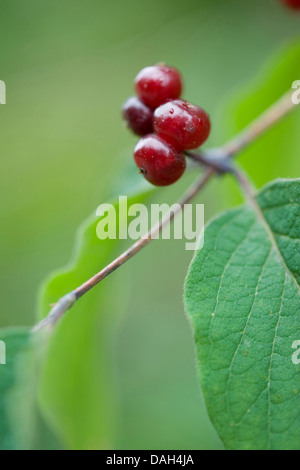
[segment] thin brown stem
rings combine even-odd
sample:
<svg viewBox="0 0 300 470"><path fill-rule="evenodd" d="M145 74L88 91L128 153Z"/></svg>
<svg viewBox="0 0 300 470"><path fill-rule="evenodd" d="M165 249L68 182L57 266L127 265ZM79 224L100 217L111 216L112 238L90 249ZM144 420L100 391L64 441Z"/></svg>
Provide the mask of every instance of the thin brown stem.
<svg viewBox="0 0 300 470"><path fill-rule="evenodd" d="M245 195L249 201L253 202L255 195L254 197L255 192L253 187L249 181L244 173L239 169L235 167L233 173L237 180Z"/></svg>
<svg viewBox="0 0 300 470"><path fill-rule="evenodd" d="M62 316L73 306L76 301L114 271L125 263L160 234L163 229L170 224L173 219L184 209L184 205L190 202L216 173L233 171L239 180L244 192L253 200L252 187L242 173L236 170L229 164L228 160L235 156L286 115L296 107L292 101L292 94L290 91L264 113L242 132L238 136L231 140L222 147L208 151L204 155L190 154L189 156L203 165L207 166L205 173L195 181L178 203L175 210L165 215L160 222L153 227L145 236L137 241L133 245L97 274L76 289L59 300L52 309L47 317L35 327L33 331L38 331L45 328L51 329Z"/></svg>
<svg viewBox="0 0 300 470"><path fill-rule="evenodd" d="M69 310L79 298L89 291L101 281L108 276L118 268L124 264L143 248L159 235L164 228L169 225L172 221L184 208L185 204L188 204L205 185L214 173L213 169L208 168L193 184L175 206L174 210L168 213L155 225L151 229L145 236L136 242L112 262L104 268L98 273L76 289L59 300L54 306L47 317L38 324L33 330L35 332L45 328L52 329L59 319L63 316L65 312Z"/></svg>
<svg viewBox="0 0 300 470"><path fill-rule="evenodd" d="M204 174L199 177L196 181L188 190L175 207L175 209L168 213L142 238L136 242L111 263L105 267L105 268L74 291L77 300L101 281L131 258L160 234L163 229L170 224L175 217L184 209L184 205L190 202L205 185L214 173L212 169L207 169Z"/></svg>
<svg viewBox="0 0 300 470"><path fill-rule="evenodd" d="M230 157L234 157L247 147L260 136L278 122L296 107L292 99L292 92L290 91L284 95L274 104L261 115L245 129L222 147L222 153L224 154L224 158Z"/></svg>

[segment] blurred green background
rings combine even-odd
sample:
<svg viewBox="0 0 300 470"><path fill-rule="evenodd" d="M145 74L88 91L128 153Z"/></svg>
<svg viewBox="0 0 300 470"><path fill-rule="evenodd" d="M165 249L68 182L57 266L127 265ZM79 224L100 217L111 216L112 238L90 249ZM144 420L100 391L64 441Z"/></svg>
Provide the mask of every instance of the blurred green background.
<svg viewBox="0 0 300 470"><path fill-rule="evenodd" d="M213 131L209 145L221 144L228 128L227 115L220 111L232 96L253 82L272 55L299 34L300 17L283 9L278 0L151 0L112 0L108 2L96 0L0 0L0 78L7 84L7 105L0 108L1 155L0 192L1 202L1 327L35 323L37 290L49 272L67 263L72 252L76 228L101 202L120 193L120 187L128 187L126 174L138 182L138 176L132 160L132 150L136 140L125 128L120 117L120 105L133 91L133 78L143 66L163 61L180 69L185 79L185 97L206 109L212 115ZM184 250L183 241L156 241L121 270L130 290L124 299L126 310L118 330L116 357L119 407L117 446L123 449L218 449L222 446L206 414L197 381L191 332L184 314L182 288L191 253ZM225 194L226 183L217 182L197 199L205 204L206 220L233 201L239 201L235 193ZM158 202L174 202L195 175L187 174L175 187L159 190L155 197ZM251 166L251 175L259 184L269 180L269 166ZM276 176L299 176L300 164L296 162L286 175L285 160L276 164Z"/></svg>

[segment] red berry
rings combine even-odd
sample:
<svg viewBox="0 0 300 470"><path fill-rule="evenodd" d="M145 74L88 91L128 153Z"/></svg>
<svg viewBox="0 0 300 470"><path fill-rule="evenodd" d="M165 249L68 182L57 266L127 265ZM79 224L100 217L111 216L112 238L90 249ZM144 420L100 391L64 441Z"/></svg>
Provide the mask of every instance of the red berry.
<svg viewBox="0 0 300 470"><path fill-rule="evenodd" d="M134 152L135 161L141 172L149 182L157 186L167 186L177 181L181 177L184 172L186 167L186 163L184 155L161 138L153 134L151 134L141 139L136 146Z"/></svg>
<svg viewBox="0 0 300 470"><path fill-rule="evenodd" d="M122 108L122 113L125 120L129 128L137 135L142 136L153 132L153 110L147 106L136 97L130 97L124 104Z"/></svg>
<svg viewBox="0 0 300 470"><path fill-rule="evenodd" d="M135 88L138 96L148 106L155 108L169 99L175 99L180 97L182 90L182 81L180 73L174 68L161 65L145 67L137 76L135 80Z"/></svg>
<svg viewBox="0 0 300 470"><path fill-rule="evenodd" d="M291 8L296 10L299 9L300 9L300 0L282 0L285 5Z"/></svg>
<svg viewBox="0 0 300 470"><path fill-rule="evenodd" d="M205 142L210 134L211 126L209 116L204 110L185 101L181 100L176 100L165 103L155 110L154 117L154 128L156 133L168 141L176 148L180 150L185 150L197 148Z"/></svg>

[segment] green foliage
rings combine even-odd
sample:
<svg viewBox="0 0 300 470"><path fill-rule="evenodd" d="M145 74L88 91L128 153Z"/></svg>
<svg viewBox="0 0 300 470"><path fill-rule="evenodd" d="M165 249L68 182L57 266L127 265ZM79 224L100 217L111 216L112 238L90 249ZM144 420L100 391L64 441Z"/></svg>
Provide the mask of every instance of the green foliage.
<svg viewBox="0 0 300 470"><path fill-rule="evenodd" d="M23 450L46 449L50 450L60 448L60 444L52 433L40 412L37 393L41 364L43 364L44 354L48 342L45 333L34 334L28 329L15 328L0 331L0 339L6 346L6 364L0 365L0 450Z"/></svg>
<svg viewBox="0 0 300 470"><path fill-rule="evenodd" d="M123 276L119 283L116 276L111 284L108 278L74 306L57 327L51 339L42 373L40 396L43 412L60 437L73 449L96 449L111 448L113 440L116 408L114 393L111 385L114 375L114 359L112 345L113 332L116 328L116 322L126 302L126 283ZM52 278L46 282L41 299L41 310L44 317L49 311L49 306L68 292L79 286L112 260L116 249L120 248L120 243L109 239L102 241L97 238L96 227L100 219L93 216L80 230L73 262L67 269L54 274ZM128 205L145 201L148 193L143 191L140 195L128 199ZM117 221L119 217L119 205L115 204ZM123 225L125 221L121 220L119 224Z"/></svg>
<svg viewBox="0 0 300 470"><path fill-rule="evenodd" d="M190 267L185 286L185 304L195 333L200 379L210 417L228 449L300 449L300 425L299 421L300 405L300 367L292 363L293 342L300 339L300 180L279 180L269 185L257 195L257 207L246 206L225 213L210 223L205 232L205 247L196 254Z"/></svg>
<svg viewBox="0 0 300 470"><path fill-rule="evenodd" d="M18 449L19 442L16 435L15 430L12 424L10 413L10 401L15 387L18 381L18 362L20 357L28 348L30 333L25 329L17 329L13 330L2 330L0 333L0 340L4 342L6 346L6 364L0 365L0 450L14 450Z"/></svg>

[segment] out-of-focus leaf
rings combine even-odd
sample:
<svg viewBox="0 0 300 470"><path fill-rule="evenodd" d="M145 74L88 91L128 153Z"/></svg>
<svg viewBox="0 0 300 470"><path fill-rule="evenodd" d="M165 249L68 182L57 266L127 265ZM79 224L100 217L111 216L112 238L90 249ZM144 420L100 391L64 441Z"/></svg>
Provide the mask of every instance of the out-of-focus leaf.
<svg viewBox="0 0 300 470"><path fill-rule="evenodd" d="M115 272L112 278L108 278L79 301L58 325L51 339L46 361L42 374L40 398L45 415L55 430L71 449L96 449L111 448L113 440L116 406L112 384L114 374L113 365L114 364L112 342L115 327L126 298L126 281L122 275L122 281L118 281L118 276ZM43 316L49 312L49 305L55 303L58 299L84 282L113 259L117 249L120 250L121 244L115 240L99 240L95 232L99 218L93 217L80 229L73 263L66 269L57 273L45 284L41 299L41 309ZM149 192L144 192L128 199L128 205L145 201ZM119 204L115 205L117 217L117 231L119 226ZM125 220L121 220L120 224L124 226Z"/></svg>
<svg viewBox="0 0 300 470"><path fill-rule="evenodd" d="M47 337L42 333L34 334L28 329L15 328L0 331L0 402L0 450L50 450L60 448L60 444L50 430L40 413L37 394L40 368L43 361L44 353L47 343Z"/></svg>
<svg viewBox="0 0 300 470"><path fill-rule="evenodd" d="M225 110L222 118L223 140L228 139L243 129L280 98L283 94L292 89L292 85L295 81L300 79L300 44L299 40L287 46L283 47L254 80L249 81L250 85L234 95L230 100L230 104ZM300 171L300 161L299 157L300 147L300 112L296 111L290 114L270 129L255 142L250 145L239 157L239 161L249 173L255 183L259 187L278 177L299 177Z"/></svg>
<svg viewBox="0 0 300 470"><path fill-rule="evenodd" d="M300 366L293 362L294 345L300 340L300 180L279 180L265 187L257 196L257 209L249 205L224 213L209 224L206 230L204 248L198 252L192 262L185 285L185 304L194 329L201 383L210 416L221 438L229 449L288 450L300 450L300 373Z"/></svg>
<svg viewBox="0 0 300 470"><path fill-rule="evenodd" d="M0 332L0 406L0 450L9 450L18 449L19 444L18 437L13 426L12 427L10 412L10 404L11 396L18 380L18 362L22 354L26 354L28 347L30 335L29 331L25 329L16 329L12 330L5 330ZM20 426L22 426L23 422L20 422Z"/></svg>

